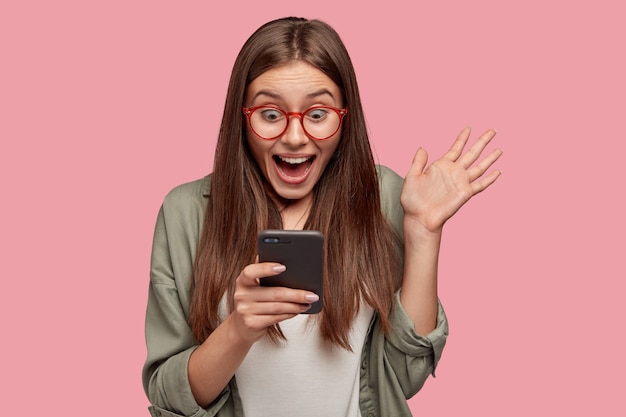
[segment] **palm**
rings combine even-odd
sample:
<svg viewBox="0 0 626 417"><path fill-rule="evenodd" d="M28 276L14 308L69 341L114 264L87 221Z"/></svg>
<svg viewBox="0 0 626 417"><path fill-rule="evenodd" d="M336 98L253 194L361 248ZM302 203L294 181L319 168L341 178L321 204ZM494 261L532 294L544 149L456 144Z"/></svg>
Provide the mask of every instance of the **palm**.
<svg viewBox="0 0 626 417"><path fill-rule="evenodd" d="M466 129L461 132L448 152L442 157L433 163L426 169L427 155L423 149L418 150L405 180L401 195L401 203L405 212L405 217L415 219L429 231L433 232L441 229L444 223L458 211L471 197L485 189L495 181L501 172L497 171L484 175L491 165L499 158L502 153L500 149L495 150L479 161L481 154L487 145L495 135L495 131L487 131L464 153L464 149L470 134L470 130Z"/></svg>

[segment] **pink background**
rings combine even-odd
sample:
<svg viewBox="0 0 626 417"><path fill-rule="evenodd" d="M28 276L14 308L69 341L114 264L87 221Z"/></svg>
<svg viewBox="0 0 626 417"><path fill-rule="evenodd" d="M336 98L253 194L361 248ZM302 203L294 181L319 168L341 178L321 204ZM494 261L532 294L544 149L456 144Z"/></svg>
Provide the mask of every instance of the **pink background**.
<svg viewBox="0 0 626 417"><path fill-rule="evenodd" d="M377 160L404 174L418 145L426 148L433 158L441 154L464 125L472 125L475 135L489 128L498 129L497 144L506 151L498 166L504 173L490 191L475 198L447 225L441 260L441 296L450 318L451 335L437 374L410 403L417 416L624 415L624 295L624 181L626 68L624 10L619 1L543 1L403 2L392 0L375 3L338 1L210 2L110 1L4 1L0 6L0 175L2 198L0 231L4 272L0 309L3 333L1 348L2 415L25 414L44 409L56 415L148 415L139 375L145 353L143 330L152 229L162 197L175 185L198 178L211 170L215 141L231 66L242 43L262 22L289 14L326 20L343 36L356 68Z"/></svg>

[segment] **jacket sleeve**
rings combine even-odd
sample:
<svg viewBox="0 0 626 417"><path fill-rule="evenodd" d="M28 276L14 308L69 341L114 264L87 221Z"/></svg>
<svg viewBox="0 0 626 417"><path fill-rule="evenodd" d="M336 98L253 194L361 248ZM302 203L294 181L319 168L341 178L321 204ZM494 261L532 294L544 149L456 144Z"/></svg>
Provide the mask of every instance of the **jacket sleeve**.
<svg viewBox="0 0 626 417"><path fill-rule="evenodd" d="M393 328L387 338L384 333L376 316L373 319L363 351L360 385L361 393L360 407L362 415L386 415L398 417L410 417L412 414L406 401L419 391L430 374L433 374L443 349L448 331L445 314L440 304L436 329L427 336L421 336L415 333L413 322L401 306L397 292L391 322Z"/></svg>
<svg viewBox="0 0 626 417"><path fill-rule="evenodd" d="M396 295L395 307L391 320L392 330L386 340L384 349L387 359L392 367L406 398L410 398L421 389L429 374L435 376L435 370L442 354L448 334L448 322L441 303L439 303L436 328L426 336L418 335L414 329L414 323L405 311L400 302L399 291Z"/></svg>
<svg viewBox="0 0 626 417"><path fill-rule="evenodd" d="M400 290L395 296L394 310L390 318L392 329L388 337L384 338L384 350L385 362L391 367L406 398L413 396L423 385L429 375L434 373L444 347L448 333L448 325L446 316L440 302L438 309L437 326L431 333L425 336L418 335L414 329L414 323L405 311L400 301ZM381 192L381 208L384 214L398 234L402 237L403 210L400 204L400 195L403 183L402 178L388 168L380 166L378 170ZM374 334L379 334L375 324ZM375 345L377 341L373 340L371 344Z"/></svg>
<svg viewBox="0 0 626 417"><path fill-rule="evenodd" d="M144 389L151 403L150 412L155 416L214 416L229 399L229 386L224 390L219 398L207 409L203 409L196 403L190 388L187 371L189 357L197 346L187 322L192 267L204 210L204 204L200 189L200 183L196 182L177 187L166 198L158 214L154 236L151 260L150 279L145 327L147 356L142 375Z"/></svg>

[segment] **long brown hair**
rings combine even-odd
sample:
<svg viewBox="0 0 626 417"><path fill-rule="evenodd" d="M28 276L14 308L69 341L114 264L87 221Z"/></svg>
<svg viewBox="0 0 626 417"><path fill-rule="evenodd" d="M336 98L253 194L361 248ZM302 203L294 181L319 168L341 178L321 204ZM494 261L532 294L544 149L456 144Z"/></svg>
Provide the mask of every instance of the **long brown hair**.
<svg viewBox="0 0 626 417"><path fill-rule="evenodd" d="M302 60L318 68L334 81L343 93L344 103L349 110L344 122L339 146L314 189L313 205L304 228L322 231L325 237L325 252L323 308L320 318L320 329L323 339L350 350L349 330L363 300L375 309L385 331L389 330L389 318L394 295L400 284L401 263L397 238L381 212L377 175L366 129L355 73L349 56L338 34L329 26L321 21L296 18L284 18L264 24L245 43L235 62L230 81L217 145L209 199L194 265L189 320L195 338L200 342L204 341L219 323L218 306L224 295L229 293L228 304L232 311L235 280L244 267L255 261L257 232L266 228L283 228L280 212L271 196L272 192L247 146L242 109L246 87L258 76L272 67L295 60ZM283 335L277 326L269 330L274 339Z"/></svg>

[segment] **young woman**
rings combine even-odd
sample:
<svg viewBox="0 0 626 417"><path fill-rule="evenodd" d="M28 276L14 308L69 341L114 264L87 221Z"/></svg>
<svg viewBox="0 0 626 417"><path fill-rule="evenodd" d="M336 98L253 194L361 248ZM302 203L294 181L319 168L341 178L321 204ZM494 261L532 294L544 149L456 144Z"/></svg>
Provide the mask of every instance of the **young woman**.
<svg viewBox="0 0 626 417"><path fill-rule="evenodd" d="M464 203L494 182L500 171L486 172L502 153L498 149L481 158L481 154L496 132L487 131L465 152L469 129L462 131L447 153L427 168L427 152L418 150L405 180L385 167L375 166L369 144L355 74L348 54L336 31L320 21L290 18L267 22L248 39L236 60L230 81L212 175L177 187L166 197L158 216L154 239L146 329L148 355L142 375L154 416L411 416L406 400L416 393L438 364L447 336L447 322L437 296L437 268L442 226ZM259 285L259 278L274 276L286 269L282 264L257 262L256 237L262 229L318 229L325 237L324 293ZM322 295L323 312L316 315L302 314Z"/></svg>

